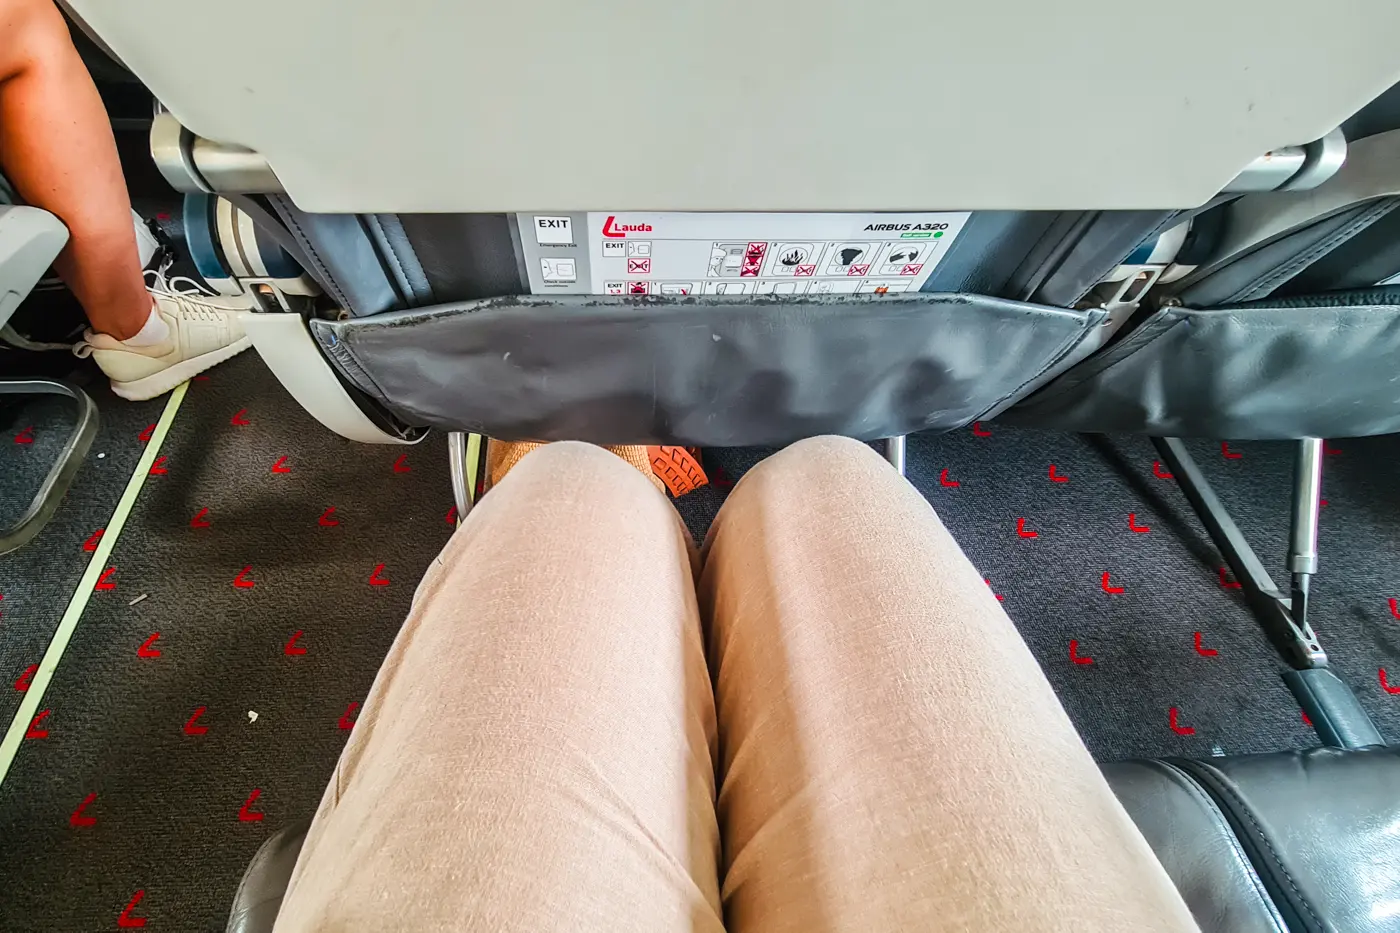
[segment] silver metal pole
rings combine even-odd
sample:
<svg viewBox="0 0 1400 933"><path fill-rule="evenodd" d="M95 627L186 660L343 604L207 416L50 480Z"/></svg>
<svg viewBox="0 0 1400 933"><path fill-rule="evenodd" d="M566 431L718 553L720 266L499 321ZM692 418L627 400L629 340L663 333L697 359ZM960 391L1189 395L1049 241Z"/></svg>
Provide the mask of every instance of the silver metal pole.
<svg viewBox="0 0 1400 933"><path fill-rule="evenodd" d="M448 433L449 470L455 504L459 520L465 518L472 506L471 492L469 488L469 479L467 475L467 436L465 432L455 431Z"/></svg>
<svg viewBox="0 0 1400 933"><path fill-rule="evenodd" d="M1243 588L1243 593L1266 631L1282 645L1287 645L1291 653L1290 662L1300 668L1322 668L1327 666L1327 657L1306 619L1296 619L1290 599L1281 593L1179 438L1151 438L1153 443L1210 536Z"/></svg>
<svg viewBox="0 0 1400 933"><path fill-rule="evenodd" d="M885 455L888 462L895 467L901 476L905 475L906 469L906 436L894 436L886 439Z"/></svg>
<svg viewBox="0 0 1400 933"><path fill-rule="evenodd" d="M1291 608L1295 621L1306 623L1310 578L1318 569L1318 530L1320 511L1323 440L1319 438L1304 438L1298 442L1295 459L1290 545L1288 559L1288 568L1292 574L1291 597Z"/></svg>

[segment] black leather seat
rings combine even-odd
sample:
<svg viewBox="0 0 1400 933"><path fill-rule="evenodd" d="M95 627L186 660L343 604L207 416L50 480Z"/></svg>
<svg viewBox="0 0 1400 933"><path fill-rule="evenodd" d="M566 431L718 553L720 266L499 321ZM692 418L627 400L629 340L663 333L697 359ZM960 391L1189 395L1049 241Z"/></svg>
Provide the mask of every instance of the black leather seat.
<svg viewBox="0 0 1400 933"><path fill-rule="evenodd" d="M1307 751L1192 761L1181 759L1130 761L1104 766L1105 775L1175 882L1204 933L1254 933L1258 931L1347 931L1353 933L1400 930L1400 751L1381 748L1356 751L1322 748Z"/></svg>
<svg viewBox="0 0 1400 933"><path fill-rule="evenodd" d="M1105 776L1167 869L1204 933L1312 933L1316 931L1375 933L1400 930L1400 750L1378 748L1356 751L1321 748L1307 751L1193 761L1184 759L1138 760L1105 765ZM270 933L308 825L298 823L271 836L259 850L241 882L228 926L229 933Z"/></svg>

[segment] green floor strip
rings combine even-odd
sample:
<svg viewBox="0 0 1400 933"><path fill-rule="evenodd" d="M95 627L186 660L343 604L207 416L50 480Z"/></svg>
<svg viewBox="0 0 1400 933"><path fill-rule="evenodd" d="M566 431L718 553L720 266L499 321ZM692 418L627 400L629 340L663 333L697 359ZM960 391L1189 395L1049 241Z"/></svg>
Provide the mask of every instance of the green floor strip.
<svg viewBox="0 0 1400 933"><path fill-rule="evenodd" d="M111 554L174 420L189 385L184 382L173 391L151 437L111 517L92 557L61 619L51 642L0 745L0 783L4 780L34 716L38 713L43 697Z"/></svg>
<svg viewBox="0 0 1400 933"><path fill-rule="evenodd" d="M469 504L474 504L476 495L480 463L482 456L484 441L483 435L472 433L468 436L466 462L467 468L468 488L467 492Z"/></svg>

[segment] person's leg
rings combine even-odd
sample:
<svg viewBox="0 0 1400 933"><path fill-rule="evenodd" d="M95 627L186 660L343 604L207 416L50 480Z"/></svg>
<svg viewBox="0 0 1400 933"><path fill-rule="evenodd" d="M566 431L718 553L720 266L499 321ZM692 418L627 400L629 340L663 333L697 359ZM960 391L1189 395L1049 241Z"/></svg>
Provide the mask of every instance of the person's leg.
<svg viewBox="0 0 1400 933"><path fill-rule="evenodd" d="M277 931L570 931L720 932L713 768L714 712L694 592L688 536L671 505L639 471L610 452L579 444L555 444L530 453L474 508L419 587L414 606L374 684L310 830L276 926Z"/></svg>
<svg viewBox="0 0 1400 933"><path fill-rule="evenodd" d="M85 310L94 329L122 341L135 336L151 319L152 299L144 284L129 199L108 117L93 82L70 39L65 22L51 0L0 0L0 166L25 202L56 214L69 229L70 241L55 266Z"/></svg>
<svg viewBox="0 0 1400 933"><path fill-rule="evenodd" d="M796 444L763 462L742 479L717 517L707 548L700 589L702 614L711 627L709 648L719 720L720 786L718 805L724 851L722 894L730 933L927 930L1024 931L1194 930L1188 910L1150 849L1110 790L1011 622L927 503L872 450L851 440L824 438Z"/></svg>

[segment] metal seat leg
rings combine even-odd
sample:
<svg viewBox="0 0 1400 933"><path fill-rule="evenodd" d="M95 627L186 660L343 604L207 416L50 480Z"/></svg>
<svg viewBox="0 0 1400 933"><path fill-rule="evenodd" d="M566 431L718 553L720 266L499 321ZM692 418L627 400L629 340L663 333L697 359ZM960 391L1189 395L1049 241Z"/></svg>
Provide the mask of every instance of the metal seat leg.
<svg viewBox="0 0 1400 933"><path fill-rule="evenodd" d="M37 536L54 514L71 484L97 433L98 415L96 405L86 393L64 382L48 379L0 379L0 394L15 395L62 395L74 399L78 406L77 420L73 431L25 512L13 526L0 532L0 555L10 554Z"/></svg>
<svg viewBox="0 0 1400 933"><path fill-rule="evenodd" d="M1288 564L1292 576L1290 596L1281 594L1180 440L1172 438L1153 438L1153 442L1241 586L1243 593L1269 638L1283 651L1293 668L1282 677L1308 715L1324 745L1357 749L1384 743L1353 691L1328 669L1328 659L1308 621L1309 583L1318 566L1317 534L1319 521L1322 439L1306 438L1298 442L1292 498L1291 537Z"/></svg>
<svg viewBox="0 0 1400 933"><path fill-rule="evenodd" d="M902 476L906 474L906 436L896 436L885 439L885 454L886 458Z"/></svg>
<svg viewBox="0 0 1400 933"><path fill-rule="evenodd" d="M1287 654L1289 662L1301 669L1327 666L1327 657L1306 619L1294 613L1291 599L1280 591L1219 499L1181 440L1174 438L1153 438L1153 443L1177 480L1178 484L1241 586L1243 594L1268 635ZM1316 567L1316 511L1308 512L1307 502L1317 503L1315 482L1310 493L1295 489L1294 501L1304 503L1301 511L1304 517L1311 513L1311 519L1300 522L1295 510L1295 546L1300 528L1304 538L1310 535L1312 567ZM1310 462L1306 453L1299 453L1298 463Z"/></svg>
<svg viewBox="0 0 1400 933"><path fill-rule="evenodd" d="M1319 438L1307 438L1300 441L1296 451L1288 568L1291 574L1291 608L1293 620L1303 627L1307 627L1310 577L1318 571L1318 532L1321 497L1321 480L1323 440Z"/></svg>

